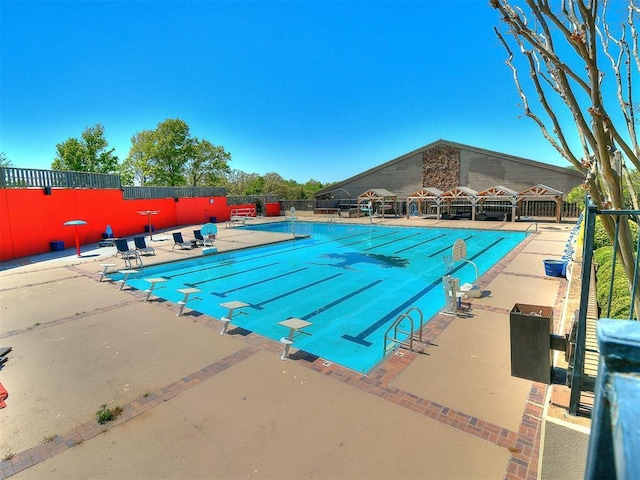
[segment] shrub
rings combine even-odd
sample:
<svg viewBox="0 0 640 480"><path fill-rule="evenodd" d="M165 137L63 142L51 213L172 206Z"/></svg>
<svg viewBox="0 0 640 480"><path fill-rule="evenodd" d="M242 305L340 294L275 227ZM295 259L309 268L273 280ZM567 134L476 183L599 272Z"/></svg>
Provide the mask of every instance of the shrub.
<svg viewBox="0 0 640 480"><path fill-rule="evenodd" d="M607 311L609 307L609 292L613 270L613 246L606 246L594 251L593 262L597 265L596 278L596 298L602 315L607 315ZM615 273L611 297L611 306L608 318L628 318L631 306L631 297L629 291L629 286L622 264L618 256L616 260Z"/></svg>
<svg viewBox="0 0 640 480"><path fill-rule="evenodd" d="M602 223L600 216L599 215L596 219L594 235L594 243L593 247L595 251L596 250L605 246L612 246L611 242ZM637 244L638 234L638 225L634 222L630 220L627 220L632 233L632 238L634 245Z"/></svg>

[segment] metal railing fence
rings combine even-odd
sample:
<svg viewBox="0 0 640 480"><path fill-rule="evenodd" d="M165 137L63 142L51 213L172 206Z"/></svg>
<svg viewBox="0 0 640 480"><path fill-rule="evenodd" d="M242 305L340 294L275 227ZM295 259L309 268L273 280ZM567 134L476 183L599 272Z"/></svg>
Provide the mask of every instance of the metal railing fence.
<svg viewBox="0 0 640 480"><path fill-rule="evenodd" d="M634 312L634 297L639 276L638 244L636 244L634 275L631 282L629 318L613 320L602 318L597 322L597 333L600 356L595 389L595 399L592 428L589 443L585 478L592 480L603 478L636 478L640 468L640 458L637 454L640 449L640 405L637 401L640 397L640 323L636 319L639 312ZM600 210L592 204L585 209L584 240L580 307L578 311L569 408L569 413L575 416L578 412L584 377L587 333L587 311L593 261L595 228L598 215L614 216L616 239L620 222L632 218L637 219L640 211L628 210ZM613 258L612 275L627 275L620 269L616 272L615 264L619 248L616 240L612 253ZM608 290L608 303L609 307L615 294L612 277Z"/></svg>
<svg viewBox="0 0 640 480"><path fill-rule="evenodd" d="M589 299L589 291L591 280L591 272L593 264L594 242L596 219L598 215L609 215L615 217L617 234L620 220L633 216L640 215L640 211L628 210L600 210L593 203L585 209L582 277L580 303L577 317L576 334L576 342L571 383L570 412L573 416L578 413L584 368L586 337L587 312ZM631 306L628 319L634 319L633 306L634 302L633 293L638 282L639 266L639 258L636 254L635 260L634 275L632 290ZM608 304L609 306L615 293L613 289L613 281L608 291ZM615 261L619 248L613 248L613 260ZM612 272L612 276L616 275L615 263ZM617 274L626 275L623 271L618 270Z"/></svg>

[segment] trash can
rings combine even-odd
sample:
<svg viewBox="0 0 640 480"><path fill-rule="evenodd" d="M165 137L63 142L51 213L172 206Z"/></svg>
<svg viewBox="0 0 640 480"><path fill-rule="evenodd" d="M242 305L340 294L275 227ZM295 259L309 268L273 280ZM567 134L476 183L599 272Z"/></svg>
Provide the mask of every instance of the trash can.
<svg viewBox="0 0 640 480"><path fill-rule="evenodd" d="M150 232L148 231L155 232L154 225L150 225L149 227L148 223L147 225L145 225L144 230L147 234L148 233Z"/></svg>
<svg viewBox="0 0 640 480"><path fill-rule="evenodd" d="M545 269L545 274L548 276L558 277L562 277L566 276L566 262L559 260L543 260Z"/></svg>
<svg viewBox="0 0 640 480"><path fill-rule="evenodd" d="M211 216L210 219L210 223L215 223L213 224L217 223L217 217L215 216Z"/></svg>
<svg viewBox="0 0 640 480"><path fill-rule="evenodd" d="M511 374L513 376L547 384L551 384L552 364L551 336L553 327L553 307L532 305L516 303L510 313Z"/></svg>
<svg viewBox="0 0 640 480"><path fill-rule="evenodd" d="M55 241L51 241L50 244L50 249L52 252L59 251L63 251L64 249L64 241L60 241L59 240Z"/></svg>

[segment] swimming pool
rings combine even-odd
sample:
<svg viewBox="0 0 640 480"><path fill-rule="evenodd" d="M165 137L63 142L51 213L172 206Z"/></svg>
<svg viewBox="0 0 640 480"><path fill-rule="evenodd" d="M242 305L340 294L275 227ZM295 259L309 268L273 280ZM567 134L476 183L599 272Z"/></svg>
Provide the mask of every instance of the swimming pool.
<svg viewBox="0 0 640 480"><path fill-rule="evenodd" d="M176 290L191 287L202 291L187 304L189 308L219 319L228 313L221 303L238 301L250 304L234 314L231 328L240 327L277 341L289 331L277 322L295 317L312 323L303 330L310 335L296 336L295 348L363 373L367 372L383 359L385 330L401 314L414 306L422 311L426 322L444 307L444 292L440 279L448 271L442 256L450 254L453 243L462 238L467 245L467 257L476 264L481 275L494 265L525 238L525 233L517 232L313 223L295 222L295 233L306 237L273 245L199 257L145 268L136 278L129 278L127 284L143 291L151 285L144 278L164 277L167 281L153 293L176 304L184 296ZM241 228L290 233L294 226L289 221L257 225L249 225ZM462 283L475 281L476 271L471 265L462 262L454 266L456 276ZM112 278L119 279L122 275L114 274Z"/></svg>

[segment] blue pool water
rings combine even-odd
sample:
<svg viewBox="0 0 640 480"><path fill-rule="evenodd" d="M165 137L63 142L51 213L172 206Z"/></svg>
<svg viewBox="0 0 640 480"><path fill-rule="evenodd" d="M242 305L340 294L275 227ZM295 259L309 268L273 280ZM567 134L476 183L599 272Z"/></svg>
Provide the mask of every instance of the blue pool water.
<svg viewBox="0 0 640 480"><path fill-rule="evenodd" d="M463 238L467 247L467 257L476 264L481 275L493 266L526 237L520 232L350 225L295 222L295 233L309 236L287 242L148 267L135 278L130 278L127 284L143 291L150 285L144 278L163 277L168 281L153 293L172 302L183 299L178 289L192 287L200 289L199 299L190 300L187 307L219 319L228 312L218 304L235 300L250 304L240 310L247 314L234 316L230 329L241 327L277 341L289 332L277 323L294 316L312 323L305 331L310 334L296 337L294 347L365 374L383 359L385 330L398 316L412 307L420 308L426 322L444 307L444 292L440 278L448 272L442 256L450 255L453 242ZM464 261L454 265L454 274L462 283L475 281L475 269ZM277 232L290 232L293 226L290 221L242 227Z"/></svg>

